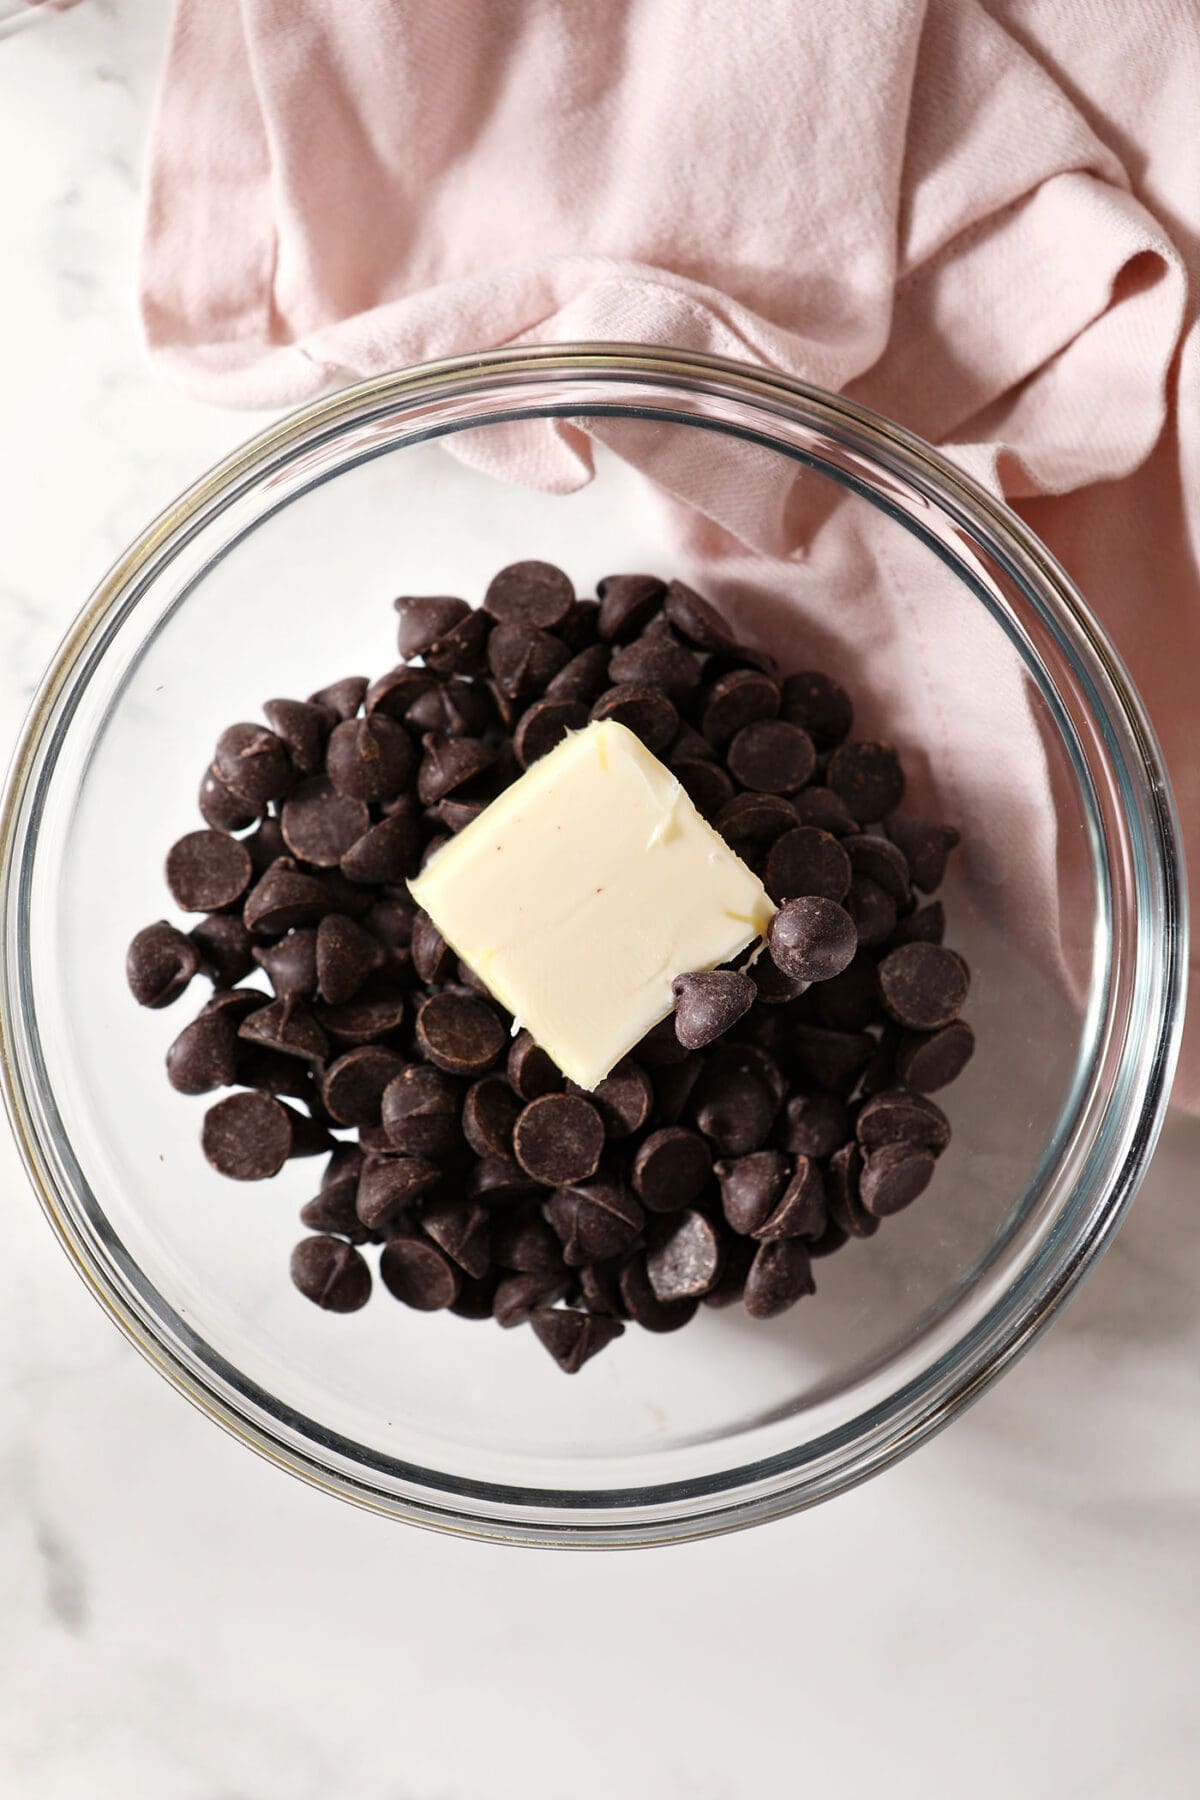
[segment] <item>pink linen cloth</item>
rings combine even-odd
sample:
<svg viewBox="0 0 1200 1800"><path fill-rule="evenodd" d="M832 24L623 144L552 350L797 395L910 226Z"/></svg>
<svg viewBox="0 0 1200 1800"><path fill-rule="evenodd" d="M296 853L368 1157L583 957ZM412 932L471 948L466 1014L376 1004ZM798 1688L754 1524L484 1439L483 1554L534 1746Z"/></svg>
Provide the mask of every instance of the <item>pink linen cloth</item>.
<svg viewBox="0 0 1200 1800"><path fill-rule="evenodd" d="M758 361L849 394L919 432L1009 500L1064 562L1127 659L1164 743L1195 867L1200 868L1200 761L1191 744L1200 641L1200 17L1195 0L805 0L606 0L353 0L177 0L151 147L141 311L158 362L215 403L276 407L405 363L491 346L577 339L665 343ZM873 573L859 611L901 645L897 595L842 543L814 558L820 526L773 480L748 482L718 504L706 490L707 466L651 471L694 509L695 535L753 595L753 555L812 561L822 576ZM1042 924L1067 933L1070 889L1056 890L1046 768L998 771L990 801L998 854L1024 856ZM547 426L532 447L496 439L472 454L510 477L564 492L589 479L592 452L583 433ZM1176 1097L1200 1106L1200 1030L1192 1028ZM989 742L1020 696L990 696Z"/></svg>

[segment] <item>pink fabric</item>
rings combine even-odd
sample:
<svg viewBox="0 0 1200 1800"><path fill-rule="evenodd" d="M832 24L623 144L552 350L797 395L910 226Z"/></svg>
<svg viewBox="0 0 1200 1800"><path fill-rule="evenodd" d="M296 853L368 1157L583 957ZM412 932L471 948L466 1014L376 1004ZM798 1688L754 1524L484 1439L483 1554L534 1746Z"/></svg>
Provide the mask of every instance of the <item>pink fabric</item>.
<svg viewBox="0 0 1200 1800"><path fill-rule="evenodd" d="M824 0L700 6L692 0L487 0L178 0L152 146L142 300L147 339L160 362L200 394L225 405L278 406L404 363L492 345L574 339L662 342L756 360L846 392L919 431L1014 503L1072 572L1132 668L1165 745L1195 865L1200 868L1200 761L1190 743L1200 656L1200 325L1187 282L1200 276L1200 17L1194 0ZM717 524L696 531L733 568L733 543L805 564L821 536L820 523L773 478L712 495L709 462L652 472ZM999 841L1027 857L1038 906L1055 917L1045 768L1004 771L1012 804ZM494 451L500 473L562 490L588 479L591 449L579 433L550 430ZM904 570L867 596L880 630L904 638ZM1200 1035L1191 1034L1179 1095L1200 1104ZM863 575L863 552L826 543L824 569ZM991 738L1018 694L989 695ZM742 556L740 584L753 593L752 565Z"/></svg>

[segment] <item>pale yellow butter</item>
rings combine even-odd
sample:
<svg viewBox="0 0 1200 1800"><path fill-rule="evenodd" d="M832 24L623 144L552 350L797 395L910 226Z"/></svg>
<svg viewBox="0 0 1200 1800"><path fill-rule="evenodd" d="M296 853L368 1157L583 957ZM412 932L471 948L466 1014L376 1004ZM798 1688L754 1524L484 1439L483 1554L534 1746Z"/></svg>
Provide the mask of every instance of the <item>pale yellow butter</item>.
<svg viewBox="0 0 1200 1800"><path fill-rule="evenodd" d="M680 973L711 968L732 958L764 934L775 909L759 880L701 816L676 778L626 727L606 720L567 737L438 852L409 888L446 940L572 1080L590 1091L673 1008L672 981Z"/></svg>

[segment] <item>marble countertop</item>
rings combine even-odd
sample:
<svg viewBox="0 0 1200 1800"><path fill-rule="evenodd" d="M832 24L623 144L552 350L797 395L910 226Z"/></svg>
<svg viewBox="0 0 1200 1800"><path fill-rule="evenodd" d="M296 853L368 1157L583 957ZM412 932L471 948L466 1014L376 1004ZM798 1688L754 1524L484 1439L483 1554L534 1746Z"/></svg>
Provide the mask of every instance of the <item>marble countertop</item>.
<svg viewBox="0 0 1200 1800"><path fill-rule="evenodd" d="M1194 1674L1200 1600L1200 1214L1194 1196L1200 1124L1174 1117L1120 1239L1078 1298L1023 1362L966 1417L900 1467L835 1504L764 1530L671 1551L611 1558L510 1552L414 1533L337 1505L255 1459L182 1402L114 1331L85 1293L46 1228L0 1125L0 1186L6 1199L0 1342L0 1790L18 1800L435 1800L631 1796L723 1800L802 1790L819 1796L1060 1800L1193 1795L1200 1780L1200 1724ZM0 41L0 339L7 349L0 474L0 732L7 743L57 638L110 558L175 491L251 428L166 389L144 363L133 308L140 165L162 28L161 10L125 0L88 0L75 11Z"/></svg>

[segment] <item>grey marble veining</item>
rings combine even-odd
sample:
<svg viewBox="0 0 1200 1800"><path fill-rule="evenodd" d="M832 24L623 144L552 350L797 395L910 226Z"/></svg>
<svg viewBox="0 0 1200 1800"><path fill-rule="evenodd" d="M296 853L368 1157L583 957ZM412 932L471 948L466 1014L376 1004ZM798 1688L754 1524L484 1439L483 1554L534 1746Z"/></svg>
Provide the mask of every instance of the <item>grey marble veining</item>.
<svg viewBox="0 0 1200 1800"><path fill-rule="evenodd" d="M550 1559L422 1536L337 1506L257 1461L186 1406L116 1335L71 1273L30 1197L8 1136L0 1132L5 1229L0 1298L0 1792L20 1800L457 1800L558 1799L734 1800L779 1794L1053 1800L1184 1799L1200 1785L1200 1734L1193 1682L1200 1607L1200 1211L1194 1199L1200 1124L1172 1119L1148 1182L1114 1249L1051 1333L969 1416L903 1466L834 1505L767 1530L654 1555ZM55 641L111 557L165 500L251 428L247 419L205 411L151 377L140 350L131 300L138 232L138 175L162 25L159 8L88 0L71 14L0 42L0 320L7 357L0 445L0 724L8 741Z"/></svg>

